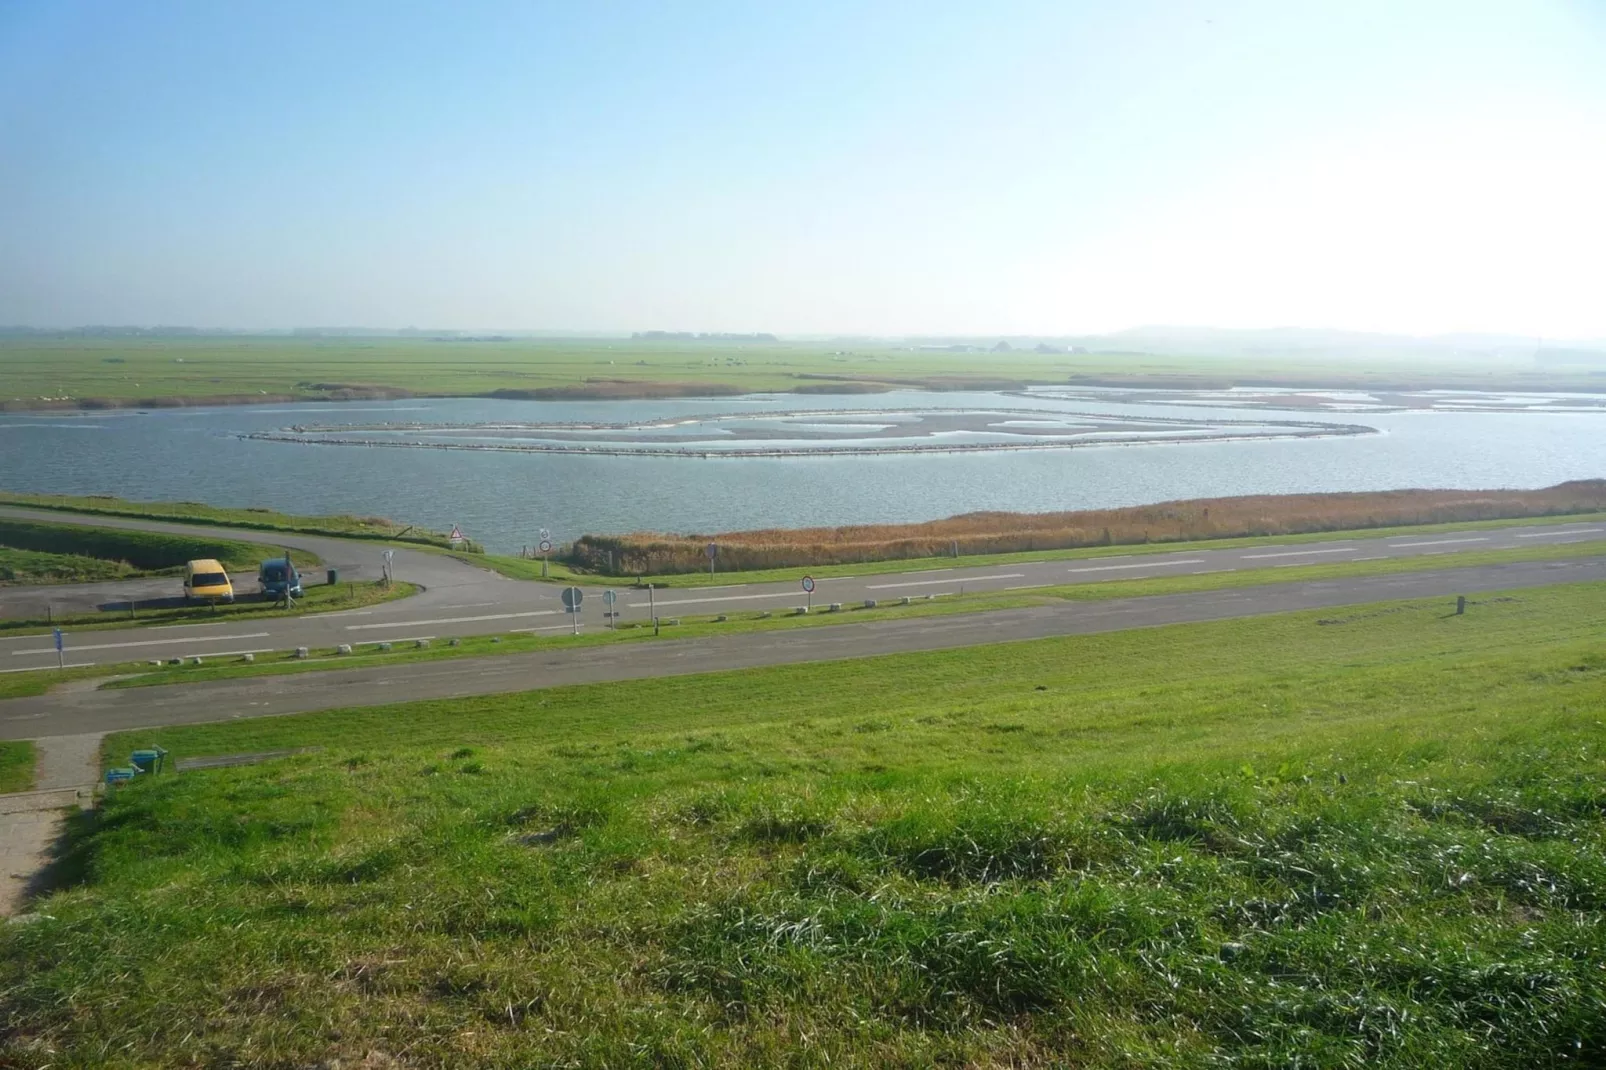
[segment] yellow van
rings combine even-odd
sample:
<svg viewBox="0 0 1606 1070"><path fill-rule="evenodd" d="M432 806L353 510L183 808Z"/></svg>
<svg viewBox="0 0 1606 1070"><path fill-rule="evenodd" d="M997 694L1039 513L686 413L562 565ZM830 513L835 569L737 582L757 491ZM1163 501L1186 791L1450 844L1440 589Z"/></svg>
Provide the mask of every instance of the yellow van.
<svg viewBox="0 0 1606 1070"><path fill-rule="evenodd" d="M227 572L216 559L198 559L189 561L185 566L184 581L184 595L186 601L204 600L234 602L234 593Z"/></svg>

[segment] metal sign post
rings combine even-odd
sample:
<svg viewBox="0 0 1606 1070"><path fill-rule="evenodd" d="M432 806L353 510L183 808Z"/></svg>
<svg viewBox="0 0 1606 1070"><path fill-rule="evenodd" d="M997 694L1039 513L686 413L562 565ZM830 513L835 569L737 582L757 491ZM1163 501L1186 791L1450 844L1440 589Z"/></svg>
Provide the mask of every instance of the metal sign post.
<svg viewBox="0 0 1606 1070"><path fill-rule="evenodd" d="M610 631L616 628L617 611L614 609L617 601L617 594L612 588L604 591L603 596L603 600L607 608L606 615L609 621Z"/></svg>
<svg viewBox="0 0 1606 1070"><path fill-rule="evenodd" d="M546 578L548 574L548 557L553 547L549 530L541 527L539 534L538 549L542 558L542 577Z"/></svg>
<svg viewBox="0 0 1606 1070"><path fill-rule="evenodd" d="M58 628L53 629L54 644L58 657L58 670L64 670L64 639L63 632Z"/></svg>
<svg viewBox="0 0 1606 1070"><path fill-rule="evenodd" d="M566 611L571 614L572 634L578 635L579 616L584 597L584 593L580 588L572 586L564 589L561 594L561 598Z"/></svg>
<svg viewBox="0 0 1606 1070"><path fill-rule="evenodd" d="M710 576L713 577L715 573L715 561L718 555L718 547L716 543L710 541L705 548L705 553L709 561Z"/></svg>
<svg viewBox="0 0 1606 1070"><path fill-rule="evenodd" d="M811 576L804 576L801 581L802 587L807 596L807 607L811 612L812 608L812 594L815 589L815 582Z"/></svg>

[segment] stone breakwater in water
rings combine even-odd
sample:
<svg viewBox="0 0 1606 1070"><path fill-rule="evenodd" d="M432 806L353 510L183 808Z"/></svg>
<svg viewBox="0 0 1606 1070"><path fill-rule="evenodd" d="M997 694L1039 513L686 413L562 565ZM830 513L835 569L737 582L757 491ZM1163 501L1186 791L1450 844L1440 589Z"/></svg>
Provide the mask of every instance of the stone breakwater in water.
<svg viewBox="0 0 1606 1070"><path fill-rule="evenodd" d="M1172 444L1378 434L1370 426L1321 422L1217 419L1206 421L1021 409L976 411L906 410L800 411L679 417L626 423L582 422L541 422L419 423L301 426L243 434L240 438L298 444L491 452L666 457L780 457L952 453L1083 448L1094 446ZM726 445L715 447L673 431L703 424ZM950 441L954 435L999 435L992 441ZM452 441L451 437L472 437L494 434L496 441ZM619 437L597 442L598 433ZM788 421L812 421L812 425L790 425Z"/></svg>

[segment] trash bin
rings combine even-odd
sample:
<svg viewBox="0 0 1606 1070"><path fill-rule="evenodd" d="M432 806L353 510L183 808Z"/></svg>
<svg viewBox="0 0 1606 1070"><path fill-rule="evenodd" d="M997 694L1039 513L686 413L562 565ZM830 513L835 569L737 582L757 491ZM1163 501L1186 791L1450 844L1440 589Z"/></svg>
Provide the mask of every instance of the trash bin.
<svg viewBox="0 0 1606 1070"><path fill-rule="evenodd" d="M166 754L165 750L158 748L133 751L131 758L132 765L141 772L146 773L160 772Z"/></svg>
<svg viewBox="0 0 1606 1070"><path fill-rule="evenodd" d="M338 570L334 568L327 569L327 584L334 585L338 583Z"/></svg>

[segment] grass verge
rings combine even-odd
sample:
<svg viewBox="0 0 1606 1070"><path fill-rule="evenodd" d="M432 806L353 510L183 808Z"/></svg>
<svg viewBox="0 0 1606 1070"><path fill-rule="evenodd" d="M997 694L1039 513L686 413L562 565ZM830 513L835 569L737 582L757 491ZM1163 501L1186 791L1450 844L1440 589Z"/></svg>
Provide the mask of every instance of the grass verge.
<svg viewBox="0 0 1606 1070"><path fill-rule="evenodd" d="M60 893L36 905L41 921L0 931L0 1054L63 1065L226 1063L256 1065L1003 1065L1498 1067L1598 1063L1606 1049L1600 1006L1606 995L1606 766L1603 585L1516 592L1465 618L1412 602L1364 607L1339 619L1303 614L844 663L771 669L120 734L106 740L108 756L156 741L182 756L313 746L321 751L251 768L167 776L136 784L73 825Z"/></svg>
<svg viewBox="0 0 1606 1070"><path fill-rule="evenodd" d="M15 577L18 582L48 582L52 571L60 577L56 582L77 582L157 574L177 574L191 559L216 559L232 572L253 569L271 550L261 545L222 538L200 538L173 534L74 524L53 524L0 516L0 553L27 556L5 558L13 565L24 564L36 555L45 575ZM320 561L315 554L301 550L293 555L298 564L313 565Z"/></svg>
<svg viewBox="0 0 1606 1070"><path fill-rule="evenodd" d="M308 517L282 513L264 508L226 508L191 502L151 502L131 501L107 495L77 496L0 492L0 505L53 510L72 513L168 521L258 530L383 540L446 547L451 545L446 533L430 531L379 517L331 516Z"/></svg>
<svg viewBox="0 0 1606 1070"><path fill-rule="evenodd" d="M33 789L36 757L33 744L28 741L0 741L0 794L27 791Z"/></svg>

